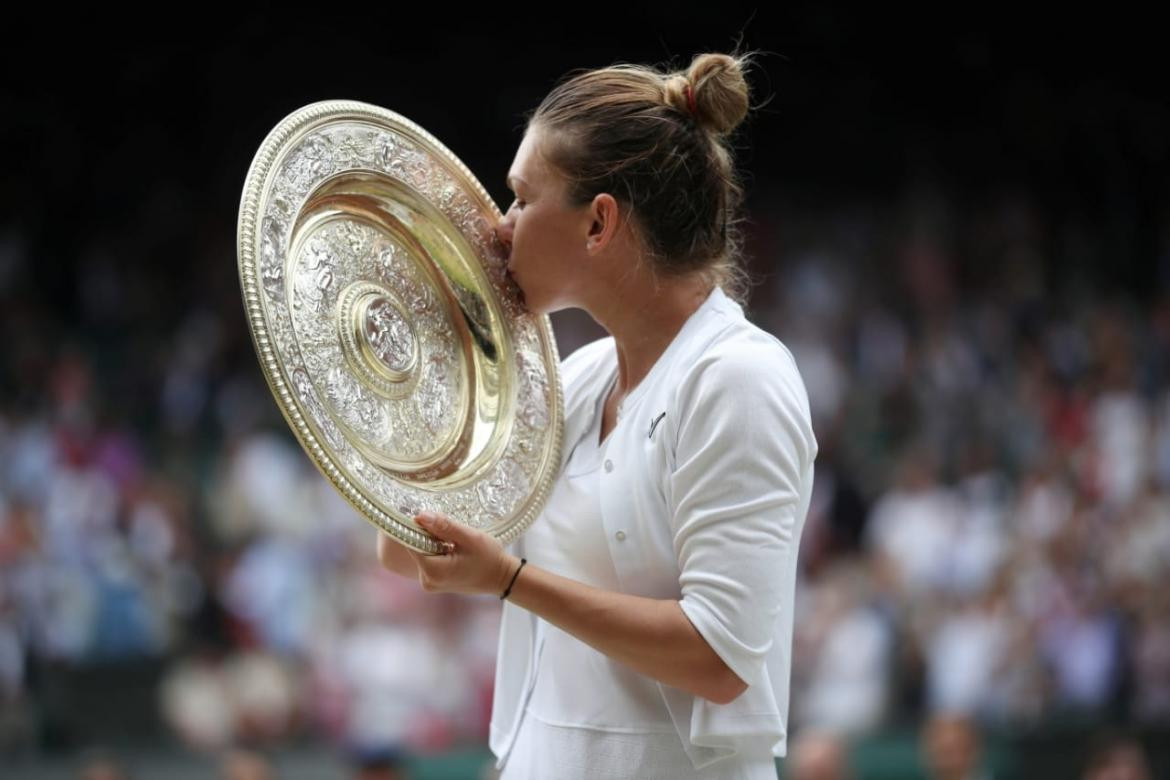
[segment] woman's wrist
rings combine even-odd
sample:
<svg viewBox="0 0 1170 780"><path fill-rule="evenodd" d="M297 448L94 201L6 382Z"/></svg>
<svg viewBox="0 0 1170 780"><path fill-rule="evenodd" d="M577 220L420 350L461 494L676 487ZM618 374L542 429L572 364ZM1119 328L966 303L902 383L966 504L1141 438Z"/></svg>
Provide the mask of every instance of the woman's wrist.
<svg viewBox="0 0 1170 780"><path fill-rule="evenodd" d="M508 581L508 585L500 595L500 600L502 601L508 597L516 586L516 581L519 577L519 573L529 559L521 558L515 569L512 573L511 577Z"/></svg>
<svg viewBox="0 0 1170 780"><path fill-rule="evenodd" d="M526 562L514 555L506 553L502 558L503 562L502 573L498 586L496 590L496 594L503 598L515 587L515 583L518 578L519 570Z"/></svg>

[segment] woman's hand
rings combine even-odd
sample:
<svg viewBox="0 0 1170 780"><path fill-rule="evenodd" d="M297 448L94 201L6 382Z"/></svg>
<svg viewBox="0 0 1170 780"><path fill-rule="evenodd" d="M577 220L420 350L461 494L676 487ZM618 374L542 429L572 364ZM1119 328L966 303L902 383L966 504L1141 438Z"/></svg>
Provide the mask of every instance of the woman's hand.
<svg viewBox="0 0 1170 780"><path fill-rule="evenodd" d="M517 557L506 552L502 544L489 534L454 521L439 513L423 512L415 516L415 521L421 528L446 545L446 552L438 555L423 554L403 546L416 565L420 584L425 591L471 594L488 593L498 595L503 592L520 562Z"/></svg>

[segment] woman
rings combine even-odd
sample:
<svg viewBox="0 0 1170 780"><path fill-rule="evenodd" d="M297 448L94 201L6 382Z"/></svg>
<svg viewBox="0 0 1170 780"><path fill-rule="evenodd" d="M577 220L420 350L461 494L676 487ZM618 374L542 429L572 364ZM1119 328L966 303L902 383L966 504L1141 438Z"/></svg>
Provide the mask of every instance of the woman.
<svg viewBox="0 0 1170 780"><path fill-rule="evenodd" d="M745 319L741 307L723 288L739 293L737 214L742 194L723 138L747 115L749 96L743 73L748 57L706 53L679 74L624 64L576 74L556 87L532 115L507 179L517 197L496 230L509 252L509 271L535 314L583 307L611 334L564 359L565 437L562 467L545 509L526 533L506 549L490 536L441 516L420 515L415 522L448 545L446 555L422 556L379 534L379 558L388 569L419 579L427 591L500 594L504 601L490 742L503 778L776 778L774 757L785 751L796 551L811 491L816 450L805 389L789 350Z"/></svg>

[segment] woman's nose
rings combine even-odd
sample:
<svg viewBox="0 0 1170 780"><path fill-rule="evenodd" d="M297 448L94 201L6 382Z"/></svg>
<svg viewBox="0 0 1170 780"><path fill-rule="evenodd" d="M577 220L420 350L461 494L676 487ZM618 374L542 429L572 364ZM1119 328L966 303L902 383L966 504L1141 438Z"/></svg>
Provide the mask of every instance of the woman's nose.
<svg viewBox="0 0 1170 780"><path fill-rule="evenodd" d="M513 228L513 222L510 216L507 215L498 222L495 228L495 232L498 239L504 244L510 248L512 242Z"/></svg>

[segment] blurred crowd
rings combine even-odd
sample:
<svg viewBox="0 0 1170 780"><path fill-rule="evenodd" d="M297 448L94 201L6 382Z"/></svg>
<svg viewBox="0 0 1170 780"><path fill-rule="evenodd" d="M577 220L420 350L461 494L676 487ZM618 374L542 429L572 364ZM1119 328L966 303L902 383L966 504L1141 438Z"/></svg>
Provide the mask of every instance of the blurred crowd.
<svg viewBox="0 0 1170 780"><path fill-rule="evenodd" d="M802 539L790 716L796 733L845 740L891 724L952 715L979 724L1039 724L1057 721L1159 724L1170 714L1170 469L1170 288L1118 293L1096 281L1093 260L1076 248L1090 228L1050 223L1028 198L1005 190L980 209L964 209L938 191L897 203L817 215L779 204L774 218L755 220L755 269L769 271L751 295L748 315L791 347L808 388L820 447L813 502ZM433 595L377 567L374 533L317 473L287 430L260 375L238 297L231 246L201 260L210 279L175 308L159 305L160 290L114 262L117 246L95 246L58 298L39 293L36 258L18 227L0 230L0 626L0 751L37 745L45 714L42 670L146 659L162 663L156 698L159 715L181 742L206 751L322 736L358 756L390 750L432 751L486 739L498 628L498 599ZM575 318L559 318L562 354L599 335ZM1170 270L1170 228L1166 225L1158 261Z"/></svg>
<svg viewBox="0 0 1170 780"><path fill-rule="evenodd" d="M1005 199L996 211L975 215L989 234L972 238L974 246L993 244L1006 260L985 289L960 287L954 233L971 235L940 202L908 216L894 262L895 289L869 284L852 259L815 254L796 260L768 320L795 353L809 390L821 450L813 504L802 541L803 580L798 590L793 699L795 723L844 734L862 733L892 719L913 720L924 714L951 713L1012 727L1043 722L1160 724L1170 723L1170 603L1165 586L1170 574L1170 296L1106 293L1093 281L1065 286L1059 255L1046 269L1035 258L1063 247L1060 225L1047 225L1025 199ZM1170 239L1159 259L1170 260Z"/></svg>

